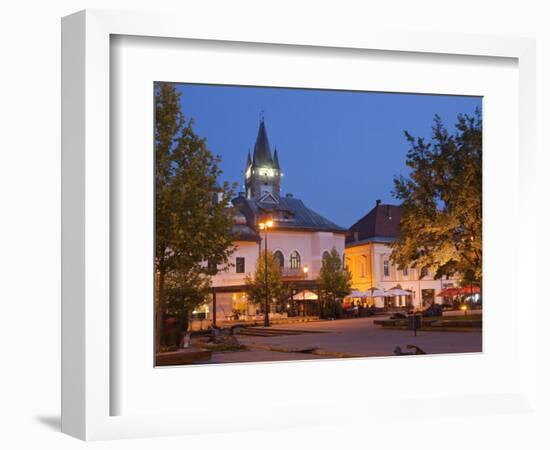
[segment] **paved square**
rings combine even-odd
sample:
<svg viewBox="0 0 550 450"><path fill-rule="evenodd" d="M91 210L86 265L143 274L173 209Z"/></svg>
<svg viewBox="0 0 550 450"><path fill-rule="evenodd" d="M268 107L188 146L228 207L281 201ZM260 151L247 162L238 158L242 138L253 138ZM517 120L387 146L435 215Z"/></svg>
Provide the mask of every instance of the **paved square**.
<svg viewBox="0 0 550 450"><path fill-rule="evenodd" d="M482 331L455 332L440 331L418 331L416 337L411 330L389 330L373 324L374 317L353 319L276 325L270 327L273 331L278 329L304 331L304 334L268 336L256 336L238 335L239 342L251 347L251 351L214 353L210 363L252 362L317 359L324 358L336 358L339 353L363 357L384 356L393 356L395 347L400 346L404 351L407 344L417 345L428 354L461 353L482 352ZM314 348L319 349L319 354L302 353L299 351ZM273 348L287 351L270 351L269 348ZM307 331L319 331L314 333Z"/></svg>

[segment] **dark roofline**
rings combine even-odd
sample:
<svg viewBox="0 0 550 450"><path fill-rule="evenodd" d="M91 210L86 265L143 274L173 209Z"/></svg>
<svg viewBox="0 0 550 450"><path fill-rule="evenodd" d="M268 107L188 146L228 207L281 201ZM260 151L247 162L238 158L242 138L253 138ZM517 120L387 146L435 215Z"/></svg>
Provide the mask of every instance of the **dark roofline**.
<svg viewBox="0 0 550 450"><path fill-rule="evenodd" d="M263 239L258 235L245 235L241 233L235 233L231 236L232 238L232 242L259 242Z"/></svg>
<svg viewBox="0 0 550 450"><path fill-rule="evenodd" d="M279 230L290 231L310 231L325 232L329 232L347 235L349 234L349 231L345 229L338 229L326 228L312 227L294 226L290 226L280 225L281 222L276 222L276 225L272 228L270 232Z"/></svg>
<svg viewBox="0 0 550 450"><path fill-rule="evenodd" d="M394 242L395 242L396 238L392 237L386 237L374 236L376 237L372 237L360 240L361 241L347 242L345 245L346 248L349 248L366 244L373 243L390 244Z"/></svg>

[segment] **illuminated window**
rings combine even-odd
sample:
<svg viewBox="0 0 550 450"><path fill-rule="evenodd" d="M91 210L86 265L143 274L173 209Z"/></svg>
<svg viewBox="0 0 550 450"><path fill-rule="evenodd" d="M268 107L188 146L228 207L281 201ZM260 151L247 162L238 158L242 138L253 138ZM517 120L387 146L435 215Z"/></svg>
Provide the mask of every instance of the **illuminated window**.
<svg viewBox="0 0 550 450"><path fill-rule="evenodd" d="M297 251L293 251L291 254L290 259L290 268L295 269L297 269L301 267L301 258L298 252Z"/></svg>
<svg viewBox="0 0 550 450"><path fill-rule="evenodd" d="M245 271L245 258L243 257L237 257L236 260L236 273L244 273Z"/></svg>
<svg viewBox="0 0 550 450"><path fill-rule="evenodd" d="M277 250L274 254L275 259L278 261L280 267L283 268L284 266L284 256L281 251Z"/></svg>
<svg viewBox="0 0 550 450"><path fill-rule="evenodd" d="M390 275L390 273L389 260L384 260L383 263L383 272L385 277L389 277Z"/></svg>

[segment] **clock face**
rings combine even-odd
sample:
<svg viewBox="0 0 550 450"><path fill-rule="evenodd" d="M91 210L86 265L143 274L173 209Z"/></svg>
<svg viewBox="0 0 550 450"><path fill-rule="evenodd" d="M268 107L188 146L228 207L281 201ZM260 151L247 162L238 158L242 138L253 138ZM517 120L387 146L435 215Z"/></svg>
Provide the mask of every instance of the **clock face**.
<svg viewBox="0 0 550 450"><path fill-rule="evenodd" d="M260 174L264 176L270 177L274 176L275 172L274 169L268 168L261 168L260 170Z"/></svg>

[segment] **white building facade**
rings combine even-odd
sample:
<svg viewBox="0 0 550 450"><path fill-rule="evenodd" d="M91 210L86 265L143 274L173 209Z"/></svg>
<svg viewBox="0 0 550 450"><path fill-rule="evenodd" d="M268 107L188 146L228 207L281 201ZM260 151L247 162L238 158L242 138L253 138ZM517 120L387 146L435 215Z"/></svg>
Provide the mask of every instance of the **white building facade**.
<svg viewBox="0 0 550 450"><path fill-rule="evenodd" d="M277 148L272 155L263 118L260 123L258 134L252 155L248 154L245 171L245 192L241 192L232 202L235 212L235 249L227 266L218 268L218 272L212 279L214 301L207 306L210 319L215 315L216 322L238 317L240 319L257 318L259 314L258 307L248 302L245 289L245 281L248 276L253 277L260 252L265 248L266 233L258 228L259 223L268 219L273 221L273 227L267 231L267 248L279 261L282 270L283 281L293 284L298 298L301 292L315 292L320 269L322 265L323 256L334 248L342 258L344 254L346 230L308 208L303 201L290 194L281 195L281 173Z"/></svg>

